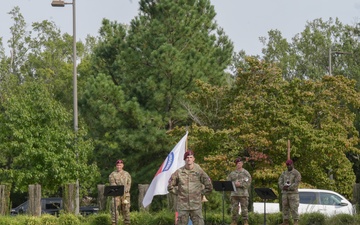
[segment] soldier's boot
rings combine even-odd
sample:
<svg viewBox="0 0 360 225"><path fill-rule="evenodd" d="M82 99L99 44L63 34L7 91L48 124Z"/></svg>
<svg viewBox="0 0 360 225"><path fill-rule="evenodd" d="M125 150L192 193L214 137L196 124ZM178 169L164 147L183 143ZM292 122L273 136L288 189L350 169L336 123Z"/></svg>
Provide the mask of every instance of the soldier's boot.
<svg viewBox="0 0 360 225"><path fill-rule="evenodd" d="M249 225L248 221L249 220L245 219L242 221L244 222L243 225Z"/></svg>
<svg viewBox="0 0 360 225"><path fill-rule="evenodd" d="M284 219L283 223L279 224L282 225L289 225L289 220L288 219Z"/></svg>
<svg viewBox="0 0 360 225"><path fill-rule="evenodd" d="M229 225L237 225L237 222L233 220L231 224Z"/></svg>
<svg viewBox="0 0 360 225"><path fill-rule="evenodd" d="M294 220L294 225L298 225L299 224L299 220L295 219L297 220Z"/></svg>

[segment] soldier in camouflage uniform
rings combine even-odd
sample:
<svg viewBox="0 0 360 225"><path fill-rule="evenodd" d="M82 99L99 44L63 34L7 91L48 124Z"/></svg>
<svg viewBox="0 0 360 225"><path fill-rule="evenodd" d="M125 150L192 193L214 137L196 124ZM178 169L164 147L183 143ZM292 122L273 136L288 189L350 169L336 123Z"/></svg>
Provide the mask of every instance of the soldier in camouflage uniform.
<svg viewBox="0 0 360 225"><path fill-rule="evenodd" d="M238 157L235 161L236 166L236 170L231 172L228 176L226 180L231 181L235 184L236 190L231 192L232 217L232 221L231 225L236 225L238 220L239 214L239 202L241 207L241 212L243 223L244 225L248 225L248 208L249 194L248 189L250 186L252 180L251 176L247 170L243 168L243 159Z"/></svg>
<svg viewBox="0 0 360 225"><path fill-rule="evenodd" d="M294 221L294 225L298 225L299 217L298 209L299 205L299 195L298 188L301 181L301 176L300 172L295 169L294 165L292 160L286 160L287 171L283 172L279 178L278 183L279 187L282 191L281 190L282 196L282 203L283 223L280 225L289 225L290 212Z"/></svg>
<svg viewBox="0 0 360 225"><path fill-rule="evenodd" d="M116 218L119 218L119 209L124 220L124 224L126 225L130 224L130 195L131 181L131 177L129 173L123 170L124 165L123 160L117 160L116 163L116 171L114 171L109 175L109 179L110 185L118 186L123 184L124 188L124 195L115 197L114 199L116 203L116 209L114 209L114 203L111 204L112 216L112 225L116 225ZM116 213L116 217L115 218L115 213Z"/></svg>
<svg viewBox="0 0 360 225"><path fill-rule="evenodd" d="M185 165L177 170L172 174L167 188L170 193L177 195L178 225L188 225L189 216L194 225L204 225L204 220L202 214L202 195L206 194L211 192L213 188L212 183L209 177L202 169L198 164L194 163L194 159L195 160L193 151L189 150L184 154Z"/></svg>

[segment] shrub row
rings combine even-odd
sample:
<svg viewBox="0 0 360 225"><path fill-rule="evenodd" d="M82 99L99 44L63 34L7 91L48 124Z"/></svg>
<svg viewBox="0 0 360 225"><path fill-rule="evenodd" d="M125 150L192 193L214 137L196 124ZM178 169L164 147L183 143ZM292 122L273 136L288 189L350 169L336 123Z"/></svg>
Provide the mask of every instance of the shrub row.
<svg viewBox="0 0 360 225"><path fill-rule="evenodd" d="M62 214L58 217L47 215L43 215L40 217L34 217L22 215L16 216L4 216L0 217L0 225L111 225L111 218L109 213L101 213L84 217L82 216L76 216L72 214ZM310 213L301 215L299 223L301 225L356 225L360 224L360 215L353 216L345 214L340 214L335 216L329 217L319 213ZM142 212L136 212L138 211L131 212L131 225L174 225L174 213L166 210L164 210L156 213ZM253 213L249 213L249 224L254 225L263 225L266 218L266 224L271 225L279 225L282 221L282 217L281 213L267 214L268 215ZM217 213L207 212L205 216L206 221L206 225L219 225L223 223L223 219L226 224L230 224L230 215L224 215L224 219L222 213ZM123 225L122 221L119 221L118 225ZM242 224L240 219L238 225ZM289 222L292 225L292 221Z"/></svg>

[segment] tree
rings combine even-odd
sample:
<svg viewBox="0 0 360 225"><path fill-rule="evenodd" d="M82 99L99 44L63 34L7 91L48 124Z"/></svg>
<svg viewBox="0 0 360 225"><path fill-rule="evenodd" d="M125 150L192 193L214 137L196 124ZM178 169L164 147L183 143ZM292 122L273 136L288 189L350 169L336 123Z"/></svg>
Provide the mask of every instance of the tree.
<svg viewBox="0 0 360 225"><path fill-rule="evenodd" d="M190 95L190 108L194 118L193 132L198 134L195 140L201 156L206 156L206 167L215 176L219 178L226 176L223 171L230 171L232 165L232 160L238 156L245 156L256 185L266 185L277 190L276 186L278 177L285 167L287 139L292 142L291 155L303 177L303 185L334 190L350 197L355 176L350 163L346 156L350 153L358 153L357 145L359 141L358 133L353 123L355 119L354 109L360 108L359 93L354 90L355 82L341 76L327 76L318 81L294 79L290 81L284 81L281 74L281 70L274 65L254 58L246 58L247 66L239 69L234 86L226 89L201 84L201 91ZM214 111L218 112L217 118L221 119L222 127L213 116ZM229 162L224 167L223 161Z"/></svg>
<svg viewBox="0 0 360 225"><path fill-rule="evenodd" d="M359 50L359 45L358 41L359 35L359 30L358 26L344 25L337 19L330 18L327 22L320 19L316 19L306 24L304 31L294 36L289 42L281 36L281 32L277 30L272 30L268 32L269 38L262 37L261 40L264 45L263 51L265 61L277 63L283 72L283 77L287 79L292 79L296 78L303 79L313 79L318 80L322 78L325 74L329 74L329 57L332 57L332 75L343 75L351 79L355 79L359 84L359 66L360 62L356 54ZM347 52L347 55L339 54L335 52Z"/></svg>
<svg viewBox="0 0 360 225"><path fill-rule="evenodd" d="M82 187L89 187L89 184L97 177L97 168L93 165L88 165L88 159L91 155L92 147L91 142L86 141L84 131L80 131L76 140L71 129L71 115L67 112L63 106L53 99L44 85L38 82L32 82L28 81L22 84L16 86L14 81L9 79L1 85L1 89L6 91L1 93L1 102L0 127L1 127L0 138L1 159L0 163L0 177L3 182L15 183L14 188L15 191L26 192L29 184L41 184L43 188L44 194L54 194L64 183L74 182L77 178L84 182Z"/></svg>
<svg viewBox="0 0 360 225"><path fill-rule="evenodd" d="M17 75L19 82L22 82L24 78L21 74L21 68L22 66L25 62L27 58L26 56L27 56L28 47L26 42L29 37L25 29L26 27L26 23L21 13L20 12L20 8L18 7L14 7L14 9L9 12L9 13L14 21L14 25L10 28L10 31L12 36L10 40L7 42L9 42L9 46L11 50L10 71L13 74Z"/></svg>
<svg viewBox="0 0 360 225"><path fill-rule="evenodd" d="M128 169L136 177L134 182L149 182L153 177L156 171L173 146L185 133L172 137L167 133L177 126L187 125L190 121L183 107L184 95L197 88L194 82L196 78L212 84L226 84L229 77L224 71L230 62L233 46L224 33L214 21L215 11L209 0L183 1L166 1L140 1L140 14L127 26L104 19L101 27L99 40L94 49L94 53L86 64L81 74L87 85L84 89L84 94L81 98L81 110L91 128L90 133L96 144L96 151L99 155L99 164L104 169L103 174L105 179L105 171L110 174L110 169L107 158L111 156L116 157L124 157ZM153 161L149 162L149 156L153 159L154 155L159 156Z"/></svg>

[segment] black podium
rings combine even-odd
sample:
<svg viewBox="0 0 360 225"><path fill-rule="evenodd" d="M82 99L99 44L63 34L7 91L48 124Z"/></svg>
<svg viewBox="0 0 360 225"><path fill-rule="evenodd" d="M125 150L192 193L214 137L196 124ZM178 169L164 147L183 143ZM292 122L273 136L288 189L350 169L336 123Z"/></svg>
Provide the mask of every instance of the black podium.
<svg viewBox="0 0 360 225"><path fill-rule="evenodd" d="M258 196L264 200L264 225L266 225L266 200L269 199L277 199L277 198L276 194L271 190L273 189L267 188L255 188L255 192L256 192Z"/></svg>
<svg viewBox="0 0 360 225"><path fill-rule="evenodd" d="M124 186L122 185L118 185L120 186L105 186L104 192L104 196L112 196L113 198L114 204L115 222L117 225L117 213L116 202L115 197L119 196L123 196L124 192Z"/></svg>
<svg viewBox="0 0 360 225"><path fill-rule="evenodd" d="M213 186L216 191L222 191L223 194L222 199L222 208L223 218L222 225L225 225L224 220L224 205L225 195L225 191L236 191L236 189L235 184L231 181L213 181Z"/></svg>

